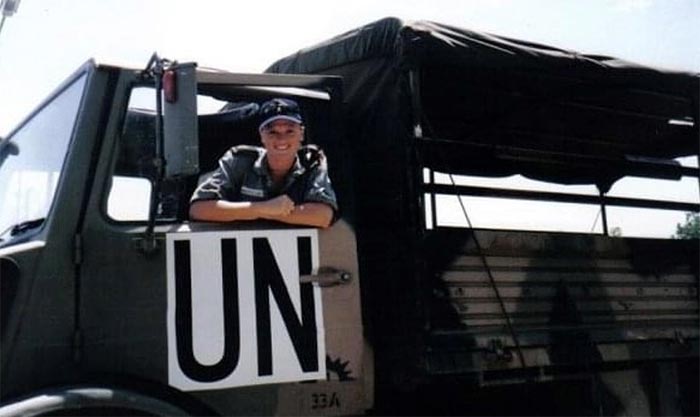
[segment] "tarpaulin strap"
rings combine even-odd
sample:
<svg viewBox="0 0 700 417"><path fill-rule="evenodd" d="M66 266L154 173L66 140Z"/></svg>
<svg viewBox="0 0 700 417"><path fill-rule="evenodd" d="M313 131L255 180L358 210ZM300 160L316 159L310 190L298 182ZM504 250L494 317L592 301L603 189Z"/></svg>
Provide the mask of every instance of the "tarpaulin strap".
<svg viewBox="0 0 700 417"><path fill-rule="evenodd" d="M508 313L495 281L492 271L487 261L486 256L480 243L477 237L461 196L457 196L463 213L470 229L472 229L472 235L477 251L486 271L491 285L493 289L506 322L508 330L513 340L522 368L526 368L526 364L519 341L519 339L512 325L511 317ZM457 186L455 181L452 174L448 174L448 175L453 186Z"/></svg>

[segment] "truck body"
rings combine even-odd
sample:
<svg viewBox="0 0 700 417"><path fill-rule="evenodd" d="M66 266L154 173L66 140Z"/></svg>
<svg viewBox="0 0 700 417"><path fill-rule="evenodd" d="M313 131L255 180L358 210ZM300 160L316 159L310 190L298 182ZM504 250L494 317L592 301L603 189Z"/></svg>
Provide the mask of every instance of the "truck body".
<svg viewBox="0 0 700 417"><path fill-rule="evenodd" d="M410 404L418 396L405 386L414 384L431 393L426 396L427 410L438 410L443 403L451 413L472 409L478 414L507 414L510 410L470 408L471 394L455 395L455 389L428 389L439 381L475 381L480 385L563 378L624 368L642 370L620 378L627 391L655 391L639 380L659 381L664 372L673 373L677 363L697 374L697 357L698 303L698 241L614 236L607 219L628 209L697 212L698 167L679 164L674 158L698 155L698 75L650 68L611 57L589 55L429 22L405 22L390 17L297 52L270 65L268 73L329 74L343 77L349 139L355 162L355 211L365 319L375 352L377 400L401 398ZM560 232L552 225L559 219L580 216L579 203L599 208L600 221L572 233ZM622 195L615 188L631 179L647 180L653 199L637 193ZM510 204L513 200L548 203L544 211L548 219L527 231L528 211L542 210L542 206ZM594 411L612 415L627 407L632 414L681 412L637 409L631 400L620 406L602 404ZM679 193L659 198L663 189L686 179L692 195L688 201ZM597 396L624 397L619 386L595 389ZM473 223L493 212L490 231ZM461 221L445 220L447 208L462 215ZM647 403L668 404L657 391ZM390 309L380 300L395 299ZM559 187L543 189L541 182ZM522 181L504 181L517 175ZM565 414L587 413L568 409Z"/></svg>
<svg viewBox="0 0 700 417"><path fill-rule="evenodd" d="M389 17L277 61L263 74L235 74L154 58L144 70L86 63L0 144L0 281L2 285L1 414L12 415L57 412L251 415L292 414L296 415L452 413L510 413L503 399L530 387L586 387L582 406L599 413L692 414L698 405L692 401L698 357L698 240L619 237L607 230L607 212L618 206L698 213L696 201L609 196L614 184L628 177L698 181L698 167L680 165L674 158L698 155L700 77L690 74L649 68L606 57L590 56L427 22L406 23ZM258 143L255 112L259 103L273 96L291 97L302 103L308 141L324 149L341 209L337 222L323 231L263 222L211 224L188 221L188 202L200 176L214 169L221 154L233 145ZM599 207L602 219L594 234L472 226L470 203L458 202L467 227L444 226L445 197L491 198L495 208L503 198ZM463 183L461 177L501 178L517 174L554 184L594 185L594 194L515 189ZM582 413L550 395L545 412Z"/></svg>

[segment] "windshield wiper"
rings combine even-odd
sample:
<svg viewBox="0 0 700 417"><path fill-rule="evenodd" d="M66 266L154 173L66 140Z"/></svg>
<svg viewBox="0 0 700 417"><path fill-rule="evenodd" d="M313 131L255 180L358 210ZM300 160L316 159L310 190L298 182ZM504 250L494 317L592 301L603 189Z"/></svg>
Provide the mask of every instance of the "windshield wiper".
<svg viewBox="0 0 700 417"><path fill-rule="evenodd" d="M13 237L39 227L45 222L45 218L38 218L40 219L35 219L21 222L15 225L9 227L0 233L0 242L5 240L1 237L5 235L9 232L10 237Z"/></svg>
<svg viewBox="0 0 700 417"><path fill-rule="evenodd" d="M41 226L44 222L46 218L41 218L37 219L25 221L13 226L10 231L10 236L15 236L23 233L29 230L34 229Z"/></svg>
<svg viewBox="0 0 700 417"><path fill-rule="evenodd" d="M19 147L13 142L12 143L9 139L5 140L0 140L0 166L2 166L5 160L10 156L14 156L19 154Z"/></svg>

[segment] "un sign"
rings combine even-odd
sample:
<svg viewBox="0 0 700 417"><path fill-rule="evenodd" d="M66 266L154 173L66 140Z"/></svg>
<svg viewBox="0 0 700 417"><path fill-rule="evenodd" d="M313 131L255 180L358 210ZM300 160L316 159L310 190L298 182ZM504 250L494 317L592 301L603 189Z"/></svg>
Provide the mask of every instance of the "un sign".
<svg viewBox="0 0 700 417"><path fill-rule="evenodd" d="M326 375L324 334L320 288L308 283L301 284L298 277L313 273L318 267L318 241L316 229L284 230L173 233L167 235L168 315L168 358L169 384L182 390L203 390L262 384L324 379Z"/></svg>

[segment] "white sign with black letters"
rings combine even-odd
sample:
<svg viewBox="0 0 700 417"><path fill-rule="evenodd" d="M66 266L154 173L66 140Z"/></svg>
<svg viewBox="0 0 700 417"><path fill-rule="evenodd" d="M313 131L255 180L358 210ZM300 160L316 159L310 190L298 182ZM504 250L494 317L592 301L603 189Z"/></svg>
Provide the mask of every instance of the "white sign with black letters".
<svg viewBox="0 0 700 417"><path fill-rule="evenodd" d="M215 389L262 384L325 379L325 341L320 288L313 284L300 284L299 275L313 274L318 268L318 238L316 229L274 230L169 233L166 239L167 261L167 289L168 377L170 385L186 391Z"/></svg>

